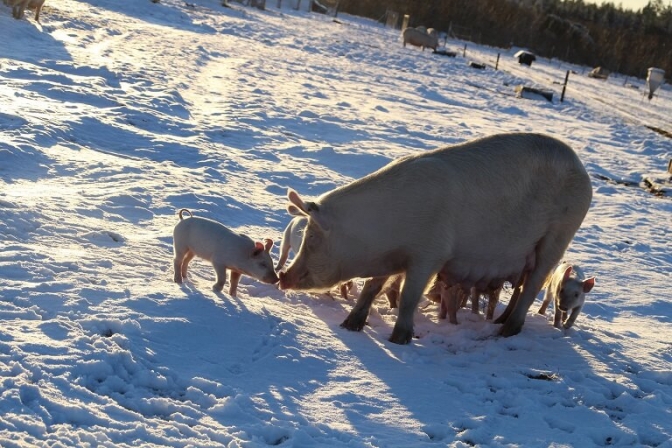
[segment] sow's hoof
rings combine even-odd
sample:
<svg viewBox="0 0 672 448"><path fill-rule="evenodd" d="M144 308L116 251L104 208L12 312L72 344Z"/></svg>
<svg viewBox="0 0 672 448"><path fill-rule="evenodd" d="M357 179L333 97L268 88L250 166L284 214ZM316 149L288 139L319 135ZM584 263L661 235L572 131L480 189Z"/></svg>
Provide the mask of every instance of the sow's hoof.
<svg viewBox="0 0 672 448"><path fill-rule="evenodd" d="M357 315L350 315L346 318L340 326L348 330L353 331L361 331L366 324L366 315L363 318Z"/></svg>
<svg viewBox="0 0 672 448"><path fill-rule="evenodd" d="M513 325L510 321L506 321L508 322L505 322L501 329L500 328L499 334L504 337L508 337L516 335L521 332L522 326L523 325Z"/></svg>
<svg viewBox="0 0 672 448"><path fill-rule="evenodd" d="M395 327L389 340L390 342L398 344L403 345L410 343L412 339L413 335L413 331L400 330Z"/></svg>

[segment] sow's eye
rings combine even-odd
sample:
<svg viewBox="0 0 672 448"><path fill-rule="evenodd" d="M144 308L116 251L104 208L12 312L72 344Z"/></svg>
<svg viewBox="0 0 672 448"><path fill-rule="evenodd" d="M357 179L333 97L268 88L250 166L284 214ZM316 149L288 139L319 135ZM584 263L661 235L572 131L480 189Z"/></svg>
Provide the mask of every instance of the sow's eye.
<svg viewBox="0 0 672 448"><path fill-rule="evenodd" d="M322 238L322 234L318 230L312 229L308 229L305 236L305 242L308 249L311 250L317 248L321 244Z"/></svg>

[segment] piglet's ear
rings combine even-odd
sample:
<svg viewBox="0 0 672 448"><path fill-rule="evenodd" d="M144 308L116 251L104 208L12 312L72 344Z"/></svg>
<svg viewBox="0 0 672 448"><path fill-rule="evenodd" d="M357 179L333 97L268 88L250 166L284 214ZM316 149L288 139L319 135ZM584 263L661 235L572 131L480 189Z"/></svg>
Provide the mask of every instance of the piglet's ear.
<svg viewBox="0 0 672 448"><path fill-rule="evenodd" d="M256 243L255 241L255 247L253 251L252 256L256 256L263 252L265 248L263 244L261 242L257 241Z"/></svg>
<svg viewBox="0 0 672 448"><path fill-rule="evenodd" d="M570 276L572 271L572 267L570 266L568 266L565 271L564 275L563 276L563 282L568 280Z"/></svg>
<svg viewBox="0 0 672 448"><path fill-rule="evenodd" d="M583 292L586 293L590 292L594 286L595 284L595 279L594 277L590 277L583 282Z"/></svg>
<svg viewBox="0 0 672 448"><path fill-rule="evenodd" d="M270 250L273 246L273 240L272 240L268 238L264 239L264 250L267 252L271 251Z"/></svg>

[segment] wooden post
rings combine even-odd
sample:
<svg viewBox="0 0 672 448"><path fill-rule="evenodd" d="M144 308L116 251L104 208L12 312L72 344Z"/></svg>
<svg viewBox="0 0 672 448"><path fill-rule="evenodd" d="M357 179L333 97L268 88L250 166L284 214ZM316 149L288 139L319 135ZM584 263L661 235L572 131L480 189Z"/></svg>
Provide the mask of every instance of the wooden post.
<svg viewBox="0 0 672 448"><path fill-rule="evenodd" d="M563 102L564 100L564 99L566 88L567 85L570 72L570 70L567 70L566 75L563 86L561 95L560 102Z"/></svg>
<svg viewBox="0 0 672 448"><path fill-rule="evenodd" d="M467 44L465 44L463 50L463 57L466 57L466 54Z"/></svg>
<svg viewBox="0 0 672 448"><path fill-rule="evenodd" d="M498 53L497 56L496 64L495 66L495 70L498 70L498 65L500 58L500 53Z"/></svg>

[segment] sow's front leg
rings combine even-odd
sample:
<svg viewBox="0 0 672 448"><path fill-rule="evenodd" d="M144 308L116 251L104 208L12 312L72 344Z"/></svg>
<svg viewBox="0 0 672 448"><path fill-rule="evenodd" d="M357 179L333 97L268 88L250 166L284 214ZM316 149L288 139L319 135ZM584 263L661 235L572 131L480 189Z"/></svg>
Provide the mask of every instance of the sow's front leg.
<svg viewBox="0 0 672 448"><path fill-rule="evenodd" d="M412 340L413 334L413 320L414 314L426 286L432 275L431 271L426 273L420 270L410 271L407 271L405 280L401 294L401 302L399 306L399 314L391 336L389 341L398 344L408 344Z"/></svg>
<svg viewBox="0 0 672 448"><path fill-rule="evenodd" d="M355 305L348 316L340 326L352 331L361 331L365 325L369 312L371 306L376 297L380 292L387 281L388 277L378 277L367 280L364 284L359 297Z"/></svg>

